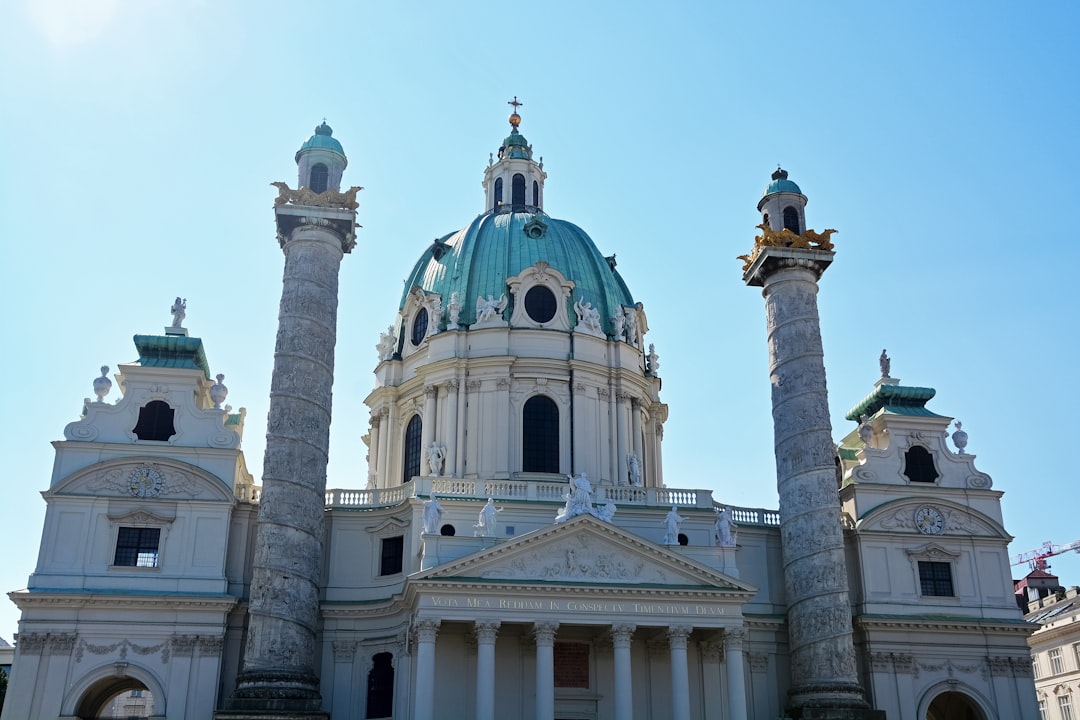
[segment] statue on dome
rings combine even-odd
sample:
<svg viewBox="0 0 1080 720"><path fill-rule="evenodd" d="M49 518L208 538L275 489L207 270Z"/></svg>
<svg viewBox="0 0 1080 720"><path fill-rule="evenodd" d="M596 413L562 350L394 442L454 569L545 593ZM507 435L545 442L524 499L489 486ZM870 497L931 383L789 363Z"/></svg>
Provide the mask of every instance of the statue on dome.
<svg viewBox="0 0 1080 720"><path fill-rule="evenodd" d="M714 530L714 537L718 547L734 547L736 544L737 527L732 520L732 512L730 507L726 507L722 510L714 507L714 512L716 515Z"/></svg>
<svg viewBox="0 0 1080 720"><path fill-rule="evenodd" d="M376 347L380 361L385 361L391 359L396 345L396 339L393 325L389 325L386 333L380 333L380 341Z"/></svg>
<svg viewBox="0 0 1080 720"><path fill-rule="evenodd" d="M436 477L440 476L446 454L445 448L441 445L433 441L427 450L427 457L431 476Z"/></svg>
<svg viewBox="0 0 1080 720"><path fill-rule="evenodd" d="M614 503L610 502L599 508L594 507L592 496L592 486L584 472L577 476L568 475L570 490L562 495L566 503L556 516L555 523L564 522L578 515L587 514L602 520L610 522L616 511Z"/></svg>
<svg viewBox="0 0 1080 720"><path fill-rule="evenodd" d="M443 511L443 508L432 491L428 500L423 503L424 507L423 512L423 530L424 534L438 534Z"/></svg>
<svg viewBox="0 0 1080 720"><path fill-rule="evenodd" d="M583 302L579 299L574 306L575 311L577 315L578 322L584 329L597 334L602 334L601 321L599 311L592 306L591 302Z"/></svg>
<svg viewBox="0 0 1080 720"><path fill-rule="evenodd" d="M625 341L626 337L625 332L625 317L622 313L617 313L611 317L615 330L614 337L615 341L620 342Z"/></svg>
<svg viewBox="0 0 1080 720"><path fill-rule="evenodd" d="M883 349L879 359L879 364L882 375L882 378L889 378L891 370L891 358L888 357L886 349Z"/></svg>
<svg viewBox="0 0 1080 720"><path fill-rule="evenodd" d="M679 544L678 539L679 530L681 523L686 519L679 515L676 505L673 505L670 512L666 515L663 521L665 529L664 545L674 545Z"/></svg>
<svg viewBox="0 0 1080 720"><path fill-rule="evenodd" d="M171 307L170 312L174 316L170 327L177 328L182 328L182 324L186 316L186 298L183 299L178 296Z"/></svg>
<svg viewBox="0 0 1080 720"><path fill-rule="evenodd" d="M625 329L626 339L628 343L635 347L638 345L637 318L635 311L632 309L625 309Z"/></svg>
<svg viewBox="0 0 1080 720"><path fill-rule="evenodd" d="M450 301L447 307L449 314L449 321L447 325L447 330L455 330L459 329L458 321L462 307L459 291L454 291L451 295Z"/></svg>
<svg viewBox="0 0 1080 720"><path fill-rule="evenodd" d="M496 513L501 512L503 508L497 508L494 504L493 499L489 497L485 505L481 510L479 514L478 523L474 525L474 536L479 537L494 537L497 523Z"/></svg>
<svg viewBox="0 0 1080 720"><path fill-rule="evenodd" d="M482 296L478 296L476 303L476 309L477 323L482 323L498 316L501 318L502 314L506 307L507 303L506 293L502 293L499 300L496 301L491 294L488 294L486 299Z"/></svg>

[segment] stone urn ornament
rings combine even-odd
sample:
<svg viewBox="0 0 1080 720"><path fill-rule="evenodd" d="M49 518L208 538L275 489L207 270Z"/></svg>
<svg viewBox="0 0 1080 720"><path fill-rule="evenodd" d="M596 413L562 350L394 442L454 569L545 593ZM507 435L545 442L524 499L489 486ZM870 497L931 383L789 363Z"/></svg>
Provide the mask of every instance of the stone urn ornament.
<svg viewBox="0 0 1080 720"><path fill-rule="evenodd" d="M93 380L93 390L97 398L96 403L104 403L104 397L108 395L112 386L112 381L106 376L109 371L109 366L101 366L101 376Z"/></svg>
<svg viewBox="0 0 1080 720"><path fill-rule="evenodd" d="M217 381L210 389L210 397L214 404L213 409L217 410L221 410L221 403L224 402L228 394L228 389L223 383L225 375L220 373L215 376Z"/></svg>
<svg viewBox="0 0 1080 720"><path fill-rule="evenodd" d="M968 433L962 430L962 423L958 420L954 422L956 430L951 436L954 443L958 450L958 454L962 455L965 454L965 449L968 443Z"/></svg>

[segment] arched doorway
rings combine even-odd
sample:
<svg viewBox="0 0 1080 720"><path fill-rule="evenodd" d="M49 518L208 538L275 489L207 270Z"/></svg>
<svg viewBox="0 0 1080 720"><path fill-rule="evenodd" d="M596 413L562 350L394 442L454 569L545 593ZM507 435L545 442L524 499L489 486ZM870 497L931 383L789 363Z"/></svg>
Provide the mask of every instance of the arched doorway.
<svg viewBox="0 0 1080 720"><path fill-rule="evenodd" d="M926 720L986 720L985 716L976 703L968 696L961 692L947 691L935 697L928 708Z"/></svg>
<svg viewBox="0 0 1080 720"><path fill-rule="evenodd" d="M132 677L112 677L100 681L87 690L78 706L76 714L80 720L107 720L139 718L148 718L155 715L155 698L144 684Z"/></svg>

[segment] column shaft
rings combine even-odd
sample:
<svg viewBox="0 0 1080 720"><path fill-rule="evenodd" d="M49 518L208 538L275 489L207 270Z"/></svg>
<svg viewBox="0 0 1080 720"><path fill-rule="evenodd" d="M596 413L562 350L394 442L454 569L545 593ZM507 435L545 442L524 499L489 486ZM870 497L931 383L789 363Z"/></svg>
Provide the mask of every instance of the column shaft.
<svg viewBox="0 0 1080 720"><path fill-rule="evenodd" d="M689 687L689 680L687 656L687 638L692 628L684 626L673 626L668 628L668 635L670 650L671 679L672 685L672 720L690 720Z"/></svg>
<svg viewBox="0 0 1080 720"><path fill-rule="evenodd" d="M555 634L559 623L545 622L534 624L534 635L536 643L536 720L554 720L554 668L553 647Z"/></svg>
<svg viewBox="0 0 1080 720"><path fill-rule="evenodd" d="M445 420L446 426L444 440L446 453L445 457L443 474L452 477L457 476L456 464L458 441L457 435L458 421L458 398L459 382L455 379L446 383L447 392L445 410Z"/></svg>
<svg viewBox="0 0 1080 720"><path fill-rule="evenodd" d="M729 630L724 634L726 676L729 694L728 701L728 716L732 718L743 718L747 717L745 673L743 650L744 631L740 630Z"/></svg>
<svg viewBox="0 0 1080 720"><path fill-rule="evenodd" d="M614 651L614 691L615 720L632 720L633 716L632 672L631 659L631 639L636 626L630 625L617 625L612 627L612 636Z"/></svg>
<svg viewBox="0 0 1080 720"><path fill-rule="evenodd" d="M494 699L495 683L495 646L497 634L500 623L496 621L478 621L474 624L477 643L476 694L476 720L495 720L495 703Z"/></svg>
<svg viewBox="0 0 1080 720"><path fill-rule="evenodd" d="M415 710L414 720L434 720L435 662L435 653L436 639L440 621L436 619L425 618L416 621L415 626L417 634Z"/></svg>
<svg viewBox="0 0 1080 720"><path fill-rule="evenodd" d="M436 403L438 391L437 387L427 385L425 392L424 414L422 420L421 437L422 457L426 458L428 449L436 437ZM429 468L425 460L421 464L420 475L430 475Z"/></svg>

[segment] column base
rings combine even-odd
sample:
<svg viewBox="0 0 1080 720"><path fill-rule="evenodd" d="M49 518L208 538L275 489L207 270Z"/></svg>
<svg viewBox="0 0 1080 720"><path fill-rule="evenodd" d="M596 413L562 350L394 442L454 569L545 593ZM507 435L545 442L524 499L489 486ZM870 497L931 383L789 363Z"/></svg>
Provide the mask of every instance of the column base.
<svg viewBox="0 0 1080 720"><path fill-rule="evenodd" d="M238 686L231 697L224 701L222 710L215 713L215 720L261 720L265 719L282 720L329 720L330 714L323 711L318 678L312 674L293 671L269 671L242 672L238 679Z"/></svg>
<svg viewBox="0 0 1080 720"><path fill-rule="evenodd" d="M839 708L817 707L805 707L801 708L786 710L785 720L886 720L886 715L884 711L864 708Z"/></svg>

